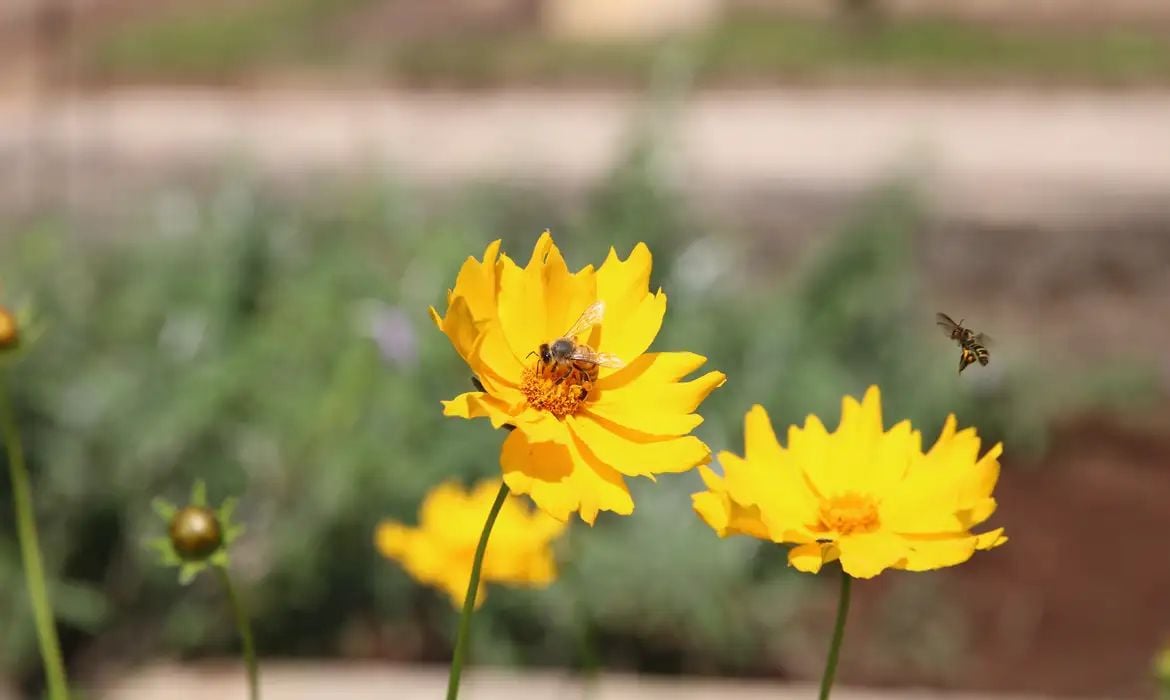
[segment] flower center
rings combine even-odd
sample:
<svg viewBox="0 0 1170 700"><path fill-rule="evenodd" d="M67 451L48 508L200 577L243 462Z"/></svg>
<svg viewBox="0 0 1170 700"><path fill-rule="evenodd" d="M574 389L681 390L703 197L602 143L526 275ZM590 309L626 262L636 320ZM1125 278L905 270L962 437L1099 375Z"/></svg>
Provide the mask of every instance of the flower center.
<svg viewBox="0 0 1170 700"><path fill-rule="evenodd" d="M589 388L583 385L579 372L571 372L558 382L558 376L542 368L541 364L537 363L523 370L520 388L530 406L539 410L546 410L559 418L574 413L587 394Z"/></svg>
<svg viewBox="0 0 1170 700"><path fill-rule="evenodd" d="M824 529L842 535L871 532L877 529L880 525L877 505L871 497L854 493L847 493L842 495L831 497L821 503L819 513L820 523Z"/></svg>

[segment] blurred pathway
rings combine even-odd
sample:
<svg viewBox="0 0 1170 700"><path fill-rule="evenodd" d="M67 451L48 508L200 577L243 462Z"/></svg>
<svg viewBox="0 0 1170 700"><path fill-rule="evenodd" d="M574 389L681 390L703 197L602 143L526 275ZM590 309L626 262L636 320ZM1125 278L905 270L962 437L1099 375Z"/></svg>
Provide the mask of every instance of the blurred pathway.
<svg viewBox="0 0 1170 700"><path fill-rule="evenodd" d="M933 201L944 211L1008 217L1089 216L1169 206L1170 181L1170 92L1108 93L981 91L886 91L836 89L701 93L678 110L666 167L683 182L702 191L770 187L834 193L861 188L896 169L924 174ZM65 154L77 179L84 179L88 162L100 179L125 168L161 169L220 164L225 156L246 159L263 171L278 174L371 170L428 183L446 183L472 178L503 178L578 186L606 172L623 151L631 125L648 107L634 96L615 93L554 92L430 93L220 92L122 89L100 95L60 97L52 104L36 106L0 95L0 185L19 188L22 168L40 153Z"/></svg>
<svg viewBox="0 0 1170 700"><path fill-rule="evenodd" d="M816 687L808 684L776 684L753 681L648 678L626 675L605 675L591 688L586 688L577 678L557 672L516 673L511 671L474 669L466 673L460 696L469 700L802 700L816 697ZM318 700L322 698L420 700L433 700L444 696L446 685L446 668L400 667L377 664L333 664L308 662L299 664L265 664L262 668L262 694L266 700ZM243 700L246 696L242 669L234 665L152 666L97 689L97 696L107 700L207 700ZM877 691L842 687L833 689L835 700L1041 700L1040 696L1000 695L899 689Z"/></svg>

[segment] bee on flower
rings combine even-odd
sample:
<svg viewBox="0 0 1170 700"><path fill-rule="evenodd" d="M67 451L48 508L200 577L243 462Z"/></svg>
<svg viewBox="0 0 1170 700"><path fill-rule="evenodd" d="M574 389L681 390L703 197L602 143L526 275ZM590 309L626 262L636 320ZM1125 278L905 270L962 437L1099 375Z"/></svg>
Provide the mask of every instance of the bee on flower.
<svg viewBox="0 0 1170 700"><path fill-rule="evenodd" d="M583 342L577 341L578 337L589 332L603 320L605 306L604 301L596 301L587 308L569 330L550 343L542 343L537 351L530 352L529 356L539 356L545 377L553 380L554 386L570 379L570 385L579 388L577 401L585 401L602 367L618 369L624 366L624 361L609 353L599 353Z"/></svg>
<svg viewBox="0 0 1170 700"><path fill-rule="evenodd" d="M630 515L635 506L624 478L686 471L710 460L710 449L690 432L703 420L695 411L708 394L724 382L724 374L713 370L688 381L684 378L705 364L706 358L692 353L649 351L663 321L667 295L649 288L652 259L649 249L640 242L623 261L612 248L601 266L571 271L547 230L537 241L528 264L522 267L500 251L499 240L488 245L482 260L467 259L448 295L445 316L431 308L431 316L472 370L477 389L444 402L444 415L466 418L487 417L496 428L514 427L503 443L500 458L504 482L512 492L529 495L540 508L561 521L576 513L591 525L601 510Z"/></svg>

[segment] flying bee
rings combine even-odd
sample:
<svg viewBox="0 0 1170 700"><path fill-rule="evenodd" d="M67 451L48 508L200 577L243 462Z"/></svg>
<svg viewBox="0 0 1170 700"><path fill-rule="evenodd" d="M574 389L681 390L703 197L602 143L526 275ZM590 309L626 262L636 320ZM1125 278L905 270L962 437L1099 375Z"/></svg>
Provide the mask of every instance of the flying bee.
<svg viewBox="0 0 1170 700"><path fill-rule="evenodd" d="M602 322L605 309L604 301L599 300L587 307L572 327L560 337L548 343L542 343L537 351L530 352L528 356L537 355L544 369L557 377L555 384L559 384L571 376L582 389L580 399L584 400L597 378L601 367L620 368L624 366L624 362L619 358L609 353L598 352L586 344L577 340L578 336L588 333L592 328Z"/></svg>
<svg viewBox="0 0 1170 700"><path fill-rule="evenodd" d="M970 329L963 326L963 319L957 323L944 313L938 312L936 316L936 322L947 334L950 338L958 343L961 349L959 368L960 373L968 366L977 361L982 367L989 363L989 353L985 345L989 339L982 333L976 333Z"/></svg>

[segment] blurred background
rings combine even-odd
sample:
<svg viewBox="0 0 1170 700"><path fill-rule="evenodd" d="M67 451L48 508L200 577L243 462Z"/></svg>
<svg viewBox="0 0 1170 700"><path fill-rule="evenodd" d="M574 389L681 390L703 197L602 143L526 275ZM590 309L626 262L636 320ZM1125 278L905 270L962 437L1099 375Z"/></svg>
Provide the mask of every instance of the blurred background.
<svg viewBox="0 0 1170 700"><path fill-rule="evenodd" d="M206 479L213 502L237 494L247 533L234 549L234 569L250 603L263 657L323 664L445 664L452 648L456 612L373 551L372 530L383 516L414 523L421 494L444 478L494 475L500 437L484 423L443 420L438 402L468 388L467 371L425 312L442 301L463 259L497 237L520 259L547 226L575 267L646 240L671 306L656 348L699 351L730 378L703 406L700 436L715 449L742 449L742 413L758 401L781 426L815 412L834 424L841 396L881 384L888 423L909 416L931 442L948 411L1006 448L994 525L1007 526L1011 544L954 569L923 575L888 573L857 588L839 678L850 685L1113 697L1150 697L1152 657L1170 632L1170 157L1170 6L1161 0L449 0L7 0L0 5L0 279L6 304L34 303L48 330L13 380L63 639L73 680L95 689L132 679L152 664L230 658L237 648L230 617L212 577L183 589L142 544L164 528L149 508L156 494L181 502L196 477ZM783 550L742 538L720 541L689 509L697 473L634 484L637 513L571 528L560 582L542 592L495 590L475 623L476 664L806 682L819 676L835 603L836 583L787 570ZM39 664L7 495L0 503L0 696L39 693ZM939 310L992 337L991 364L956 375L958 350L933 324Z"/></svg>

